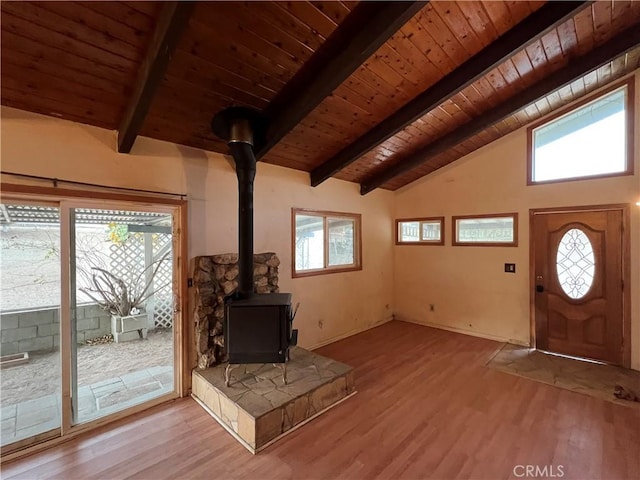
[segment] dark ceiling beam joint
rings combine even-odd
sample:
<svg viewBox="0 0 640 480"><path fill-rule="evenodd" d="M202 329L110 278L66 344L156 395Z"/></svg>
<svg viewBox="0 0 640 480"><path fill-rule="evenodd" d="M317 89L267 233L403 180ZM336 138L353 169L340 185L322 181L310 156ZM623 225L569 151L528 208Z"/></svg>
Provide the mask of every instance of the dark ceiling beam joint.
<svg viewBox="0 0 640 480"><path fill-rule="evenodd" d="M554 1L546 4L520 22L478 53L410 101L397 111L378 124L311 172L311 185L315 187L337 173L380 144L420 118L430 111L448 100L505 61L523 48L539 39L551 30L564 22L592 3L591 1Z"/></svg>
<svg viewBox="0 0 640 480"><path fill-rule="evenodd" d="M125 111L118 130L117 147L119 153L129 153L142 126L156 92L163 79L172 56L192 13L194 6L194 2L188 1L171 1L163 3L147 53L140 66L137 82Z"/></svg>
<svg viewBox="0 0 640 480"><path fill-rule="evenodd" d="M517 94L508 100L468 122L457 129L427 145L391 166L361 183L361 194L364 195L381 186L396 177L419 166L439 154L467 140L482 131L542 99L551 93L560 89L640 45L640 31L635 24L604 44L581 56L570 60L568 65L553 73L536 84Z"/></svg>
<svg viewBox="0 0 640 480"><path fill-rule="evenodd" d="M257 159L261 158L341 84L365 61L425 5L428 1L378 1L359 3L336 28L334 31L268 105L264 112L269 124L264 143L256 154Z"/></svg>

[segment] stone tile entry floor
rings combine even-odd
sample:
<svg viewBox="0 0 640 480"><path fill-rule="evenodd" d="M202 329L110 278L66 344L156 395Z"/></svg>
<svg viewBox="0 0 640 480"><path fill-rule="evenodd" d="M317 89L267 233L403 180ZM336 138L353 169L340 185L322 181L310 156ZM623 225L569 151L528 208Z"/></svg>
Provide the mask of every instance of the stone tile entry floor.
<svg viewBox="0 0 640 480"><path fill-rule="evenodd" d="M85 422L143 402L170 392L174 390L173 366L156 366L78 388L78 422ZM45 396L0 408L1 428L1 442L3 446L22 439L60 427L61 407L59 394L50 394Z"/></svg>
<svg viewBox="0 0 640 480"><path fill-rule="evenodd" d="M627 390L640 394L640 372L610 365L595 363L546 353L530 348L509 344L505 344L487 363L488 367L508 373L599 398L615 403L632 407L640 407L640 403L626 400L619 400L613 394L616 385L621 385Z"/></svg>

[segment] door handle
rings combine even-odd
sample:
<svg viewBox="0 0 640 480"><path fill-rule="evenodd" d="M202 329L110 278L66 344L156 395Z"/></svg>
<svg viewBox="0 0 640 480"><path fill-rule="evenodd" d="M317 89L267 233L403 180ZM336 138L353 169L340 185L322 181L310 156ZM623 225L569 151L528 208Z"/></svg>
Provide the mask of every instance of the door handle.
<svg viewBox="0 0 640 480"><path fill-rule="evenodd" d="M536 285L536 292L539 293L543 293L544 291L544 286L542 285Z"/></svg>

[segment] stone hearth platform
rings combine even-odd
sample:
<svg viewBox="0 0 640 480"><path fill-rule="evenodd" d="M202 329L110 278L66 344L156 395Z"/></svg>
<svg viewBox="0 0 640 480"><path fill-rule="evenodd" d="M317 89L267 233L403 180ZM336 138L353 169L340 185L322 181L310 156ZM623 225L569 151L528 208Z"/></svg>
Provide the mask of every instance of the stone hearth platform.
<svg viewBox="0 0 640 480"><path fill-rule="evenodd" d="M194 370L192 376L192 395L216 420L251 452L256 453L284 435L355 393L353 368L349 366L295 346L290 353L290 360L287 365L287 386L283 382L282 369L270 364L256 364L240 365L231 370L230 387L225 386L225 364L206 369Z"/></svg>

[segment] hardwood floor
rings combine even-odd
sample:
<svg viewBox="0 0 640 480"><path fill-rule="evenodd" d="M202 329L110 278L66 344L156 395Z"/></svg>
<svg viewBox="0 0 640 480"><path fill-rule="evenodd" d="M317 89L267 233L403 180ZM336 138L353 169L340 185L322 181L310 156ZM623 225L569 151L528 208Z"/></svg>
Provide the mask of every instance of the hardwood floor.
<svg viewBox="0 0 640 480"><path fill-rule="evenodd" d="M451 479L456 478L492 479L524 477L526 464L546 468L546 478L554 476L569 479L597 479L640 478L640 411L486 368L484 364L500 345L496 342L395 321L320 349L319 353L355 366L358 394L253 457L190 398L159 407L29 457L2 465L2 478L139 479L244 478L248 479L329 478Z"/></svg>

